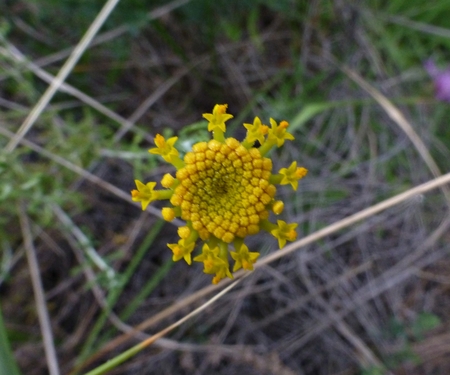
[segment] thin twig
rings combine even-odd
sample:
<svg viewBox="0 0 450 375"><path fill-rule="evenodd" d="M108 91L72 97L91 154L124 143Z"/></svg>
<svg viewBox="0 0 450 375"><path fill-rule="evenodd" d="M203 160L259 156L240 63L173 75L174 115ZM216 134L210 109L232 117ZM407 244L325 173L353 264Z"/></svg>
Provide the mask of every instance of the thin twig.
<svg viewBox="0 0 450 375"><path fill-rule="evenodd" d="M265 257L258 261L254 266L255 270L283 257L338 231L346 228L407 200L414 196L430 191L450 182L450 173L446 174L383 201L336 222L297 241L289 245L284 248ZM229 279L224 279L218 284L208 286L188 296L182 300L172 305L158 313L136 326L133 331L117 337L86 361L88 363L97 359L140 332L154 325L176 312L177 312L218 289L227 285L233 281ZM235 280L247 274L244 271L239 271L234 274Z"/></svg>
<svg viewBox="0 0 450 375"><path fill-rule="evenodd" d="M396 15L385 15L377 12L377 16L389 22L404 26L422 32L437 36L446 38L450 38L450 30L447 28L441 27L420 22L414 21L405 17L400 16Z"/></svg>
<svg viewBox="0 0 450 375"><path fill-rule="evenodd" d="M126 119L108 108L97 100L93 98L76 88L65 82L61 82L60 91L68 94L78 99L82 102L90 106L102 114L121 125L122 128L131 129L135 125ZM36 64L29 61L24 54L13 45L5 40L4 39L5 48L0 49L0 53L8 56L23 65L37 76L47 83L53 82L56 78L51 74L42 69ZM150 137L143 133L144 136L149 142L153 141L153 137Z"/></svg>
<svg viewBox="0 0 450 375"><path fill-rule="evenodd" d="M359 74L345 66L341 66L342 71L346 73L349 77L374 98L385 111L388 115L400 128L408 137L415 147L434 177L438 177L442 175L437 164L429 152L426 146L422 140L400 110L385 96L379 91L362 78ZM447 204L450 208L450 190L446 186L442 186L441 189L447 201Z"/></svg>
<svg viewBox="0 0 450 375"><path fill-rule="evenodd" d="M100 271L104 272L108 279L110 284L115 282L117 278L114 269L109 266L97 252L95 248L92 246L90 241L82 231L61 208L61 207L55 204L52 204L52 209L54 213L65 227L72 232L73 235L77 240L80 246L84 251L87 256L100 270Z"/></svg>
<svg viewBox="0 0 450 375"><path fill-rule="evenodd" d="M5 149L8 152L12 152L17 146L38 118L72 70L75 65L101 27L117 4L121 0L108 0L95 19L83 37L77 45L55 78L20 127L16 135L7 145Z"/></svg>
<svg viewBox="0 0 450 375"><path fill-rule="evenodd" d="M130 25L122 25L114 29L107 31L94 38L92 42L88 47L89 48L108 42L130 31ZM190 2L192 0L176 0L159 7L151 11L147 14L147 18L149 21L157 19ZM48 56L35 60L35 64L40 67L43 67L52 64L69 56L73 48L72 46L68 48Z"/></svg>
<svg viewBox="0 0 450 375"><path fill-rule="evenodd" d="M348 325L344 320L338 317L334 309L327 302L320 293L317 293L317 289L310 277L308 267L306 267L306 262L300 262L301 271L300 275L306 286L310 295L316 295L315 300L326 312L336 329L356 350L355 356L360 363L361 367L365 367L374 366L383 368L383 365L381 361L371 349ZM391 374L389 371L385 374ZM318 316L319 320L320 316Z"/></svg>
<svg viewBox="0 0 450 375"><path fill-rule="evenodd" d="M174 323L145 340L124 352L118 356L93 370L85 374L88 375L99 375L103 374L109 370L116 367L147 347L151 345L156 341L167 334L204 310L235 287L242 279L235 281L199 307L197 308Z"/></svg>
<svg viewBox="0 0 450 375"><path fill-rule="evenodd" d="M444 175L417 186L374 205L338 221L291 244L279 251L266 256L255 264L255 269L281 258L305 246L315 242L331 234L355 224L360 221L364 220L413 197L443 186L450 183L450 172Z"/></svg>
<svg viewBox="0 0 450 375"><path fill-rule="evenodd" d="M52 153L46 150L32 142L21 138L20 143L33 150L39 153L39 154L72 171L94 184L129 203L136 205L135 203L131 201L131 196L127 193L97 176L55 154ZM150 206L146 210L159 218L163 218L160 211L154 207ZM0 134L10 138L11 138L15 135L0 125ZM183 223L179 220L174 220L170 223L179 226Z"/></svg>
<svg viewBox="0 0 450 375"><path fill-rule="evenodd" d="M106 312L109 320L119 331L128 332L134 328L125 324L121 320L111 309L103 291L98 283L98 278L90 265L86 261L83 252L79 247L79 245L84 248L90 244L86 243L88 240L79 228L74 224L63 210L58 205L53 205L52 208L55 214L62 223L72 233L73 237L71 237L67 232L66 238L73 249L76 257L83 270L88 284L92 286L91 288L94 296L102 310ZM96 254L89 254L87 249L88 255L98 267L108 275L109 281L108 287L113 288L115 287L114 283L117 283L114 270L107 265L104 261L95 251L95 249L91 249L90 252L94 251ZM94 256L96 260L92 259Z"/></svg>
<svg viewBox="0 0 450 375"><path fill-rule="evenodd" d="M178 73L174 75L161 85L153 92L151 94L132 114L123 125L120 130L118 130L114 136L114 141L117 142L125 135L153 104L157 102L164 94L184 76L191 71L194 67L207 59L203 58L187 68L182 68Z"/></svg>
<svg viewBox="0 0 450 375"><path fill-rule="evenodd" d="M50 320L46 306L45 296L40 276L39 266L34 248L30 226L24 205L22 202L18 207L21 229L24 240L27 258L30 270L30 274L37 308L37 312L41 330L46 357L50 375L58 375L60 374L56 351L54 346L53 337Z"/></svg>
<svg viewBox="0 0 450 375"><path fill-rule="evenodd" d="M414 274L415 270L411 265L415 261L433 246L442 235L448 232L450 224L450 217L447 217L433 233L408 257L402 260L385 272L357 291L352 295L351 304L336 312L336 318L342 319L363 304L379 295L385 291L399 284L407 278ZM334 322L330 319L328 320L322 320L312 327L298 339L295 342L289 350L283 349L285 354L294 352L302 347L314 337L327 328ZM421 266L423 267L437 260L432 257ZM444 252L440 257L445 255Z"/></svg>

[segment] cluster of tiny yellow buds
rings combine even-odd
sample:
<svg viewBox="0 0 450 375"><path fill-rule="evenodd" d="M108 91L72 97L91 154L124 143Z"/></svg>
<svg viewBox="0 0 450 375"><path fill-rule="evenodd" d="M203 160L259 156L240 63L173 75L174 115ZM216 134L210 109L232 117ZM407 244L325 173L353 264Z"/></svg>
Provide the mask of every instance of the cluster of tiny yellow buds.
<svg viewBox="0 0 450 375"><path fill-rule="evenodd" d="M244 141L240 142L233 138L225 138L226 127L225 122L234 117L227 113L227 104L217 104L211 113L202 114L208 122L208 130L213 133L213 139L207 142L200 142L193 145L191 150L181 159L175 145L177 137L166 139L158 134L155 138L156 148L150 149L150 153L159 155L176 168L175 176L165 173L160 184L167 190L154 190L156 182L144 184L136 179L137 190L132 190L132 200L141 202L143 211L151 201L166 199L170 201L171 207L162 208L162 217L169 222L177 216L186 221L186 226L178 228L179 242L167 245L173 251L173 260L177 261L183 259L191 265L191 255L199 238L205 242L201 254L192 259L203 264L205 273L214 275L213 284L226 277L232 278L229 261L234 260L233 273L240 269L253 270L253 265L259 256L259 252L251 252L243 242L247 236L257 234L261 229L270 233L278 240L280 248L286 245L286 241L294 241L297 235L295 231L297 224L289 224L279 219L276 224L269 222L271 212L276 215L281 214L284 208L284 202L275 199L276 185L291 184L295 191L298 187L298 180L306 175L307 170L294 162L287 168L282 168L278 174L272 174L272 160L264 156L274 147L281 147L286 140L294 140L293 135L287 132L288 122L282 120L279 125L275 120L270 119L271 127L263 124L257 116L251 124L244 123L247 133ZM228 251L231 243L235 251ZM255 141L259 142L259 148L255 147Z"/></svg>

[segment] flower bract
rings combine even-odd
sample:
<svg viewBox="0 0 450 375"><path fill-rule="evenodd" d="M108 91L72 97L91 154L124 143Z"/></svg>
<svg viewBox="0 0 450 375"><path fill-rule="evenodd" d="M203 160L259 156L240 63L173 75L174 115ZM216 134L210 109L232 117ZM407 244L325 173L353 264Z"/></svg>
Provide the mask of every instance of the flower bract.
<svg viewBox="0 0 450 375"><path fill-rule="evenodd" d="M173 260L177 261L183 259L191 265L191 255L199 239L204 242L200 255L193 257L194 261L203 263L205 273L214 275L213 284L226 277L232 278L229 262L234 261L233 272L240 269L253 270L253 266L260 254L254 251L249 251L243 240L248 236L257 234L261 230L265 230L278 239L281 248L289 241L296 240L295 224L288 224L281 220L275 224L270 221L270 215L280 215L284 207L283 201L275 200L276 184L290 184L296 191L298 187L298 180L306 175L307 170L294 162L287 168L282 168L278 174L272 174L272 160L265 156L272 148L282 146L286 140L294 140L293 135L287 132L288 122L282 120L279 124L270 118L270 128L256 116L252 124L243 124L248 133L242 142L232 137L225 138L226 127L225 122L234 117L227 113L227 105L218 103L211 112L202 115L208 122L208 130L213 133L213 139L207 142L195 143L190 151L181 159L175 145L178 137L172 137L166 140L162 135L156 135L155 140L156 147L148 151L160 156L176 168L175 174L165 174L160 182L164 189L155 190L156 182L145 183L136 180L137 190L132 190L132 199L141 203L144 210L152 200L170 200L170 206L162 209L163 218L169 221L177 217L185 221L186 225L178 229L180 239L178 243L168 244L173 253ZM255 147L255 141L259 142L259 148Z"/></svg>

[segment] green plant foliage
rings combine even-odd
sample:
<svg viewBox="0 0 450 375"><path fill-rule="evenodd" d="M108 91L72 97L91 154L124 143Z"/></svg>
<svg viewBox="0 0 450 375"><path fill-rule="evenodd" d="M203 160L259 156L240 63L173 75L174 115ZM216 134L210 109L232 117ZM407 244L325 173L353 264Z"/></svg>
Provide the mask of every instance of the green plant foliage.
<svg viewBox="0 0 450 375"><path fill-rule="evenodd" d="M259 9L265 7L276 12L282 13L286 16L291 16L297 13L298 9L306 9L306 2L298 2L291 0L249 0L235 1L219 0L215 1L203 0L196 0L181 8L179 12L181 19L187 26L194 27L198 27L201 31L200 37L208 44L213 43L214 39L225 35L232 40L237 41L243 34L243 30L247 30L254 41L259 38L257 28L257 24Z"/></svg>
<svg viewBox="0 0 450 375"><path fill-rule="evenodd" d="M386 360L386 364L388 368L394 369L406 363L411 363L416 365L421 363L421 359L412 349L409 343L405 343L403 347L398 351L389 355Z"/></svg>
<svg viewBox="0 0 450 375"><path fill-rule="evenodd" d="M20 372L11 351L8 338L7 332L4 323L0 304L0 374L9 375L20 375Z"/></svg>
<svg viewBox="0 0 450 375"><path fill-rule="evenodd" d="M2 212L0 219L5 225L9 220L6 218L11 218L16 210L17 204L23 200L27 202L28 211L39 216L43 225L47 224L52 214L46 204L53 203L61 203L62 196L58 191L57 181L45 173L41 165L33 162L23 163L24 160L32 158L36 156L33 152L27 152L22 150L11 154L0 154L0 175L3 182L0 188L0 212Z"/></svg>
<svg viewBox="0 0 450 375"><path fill-rule="evenodd" d="M415 342L419 342L424 339L424 335L431 330L437 327L442 323L439 317L432 313L421 312L414 321L405 323L395 318L391 319L387 325L385 333L386 338L401 343L400 348L396 351L387 355L385 361L387 368L394 369L405 363L410 363L417 364L421 363L421 358L413 350L411 345ZM375 368L365 369L371 375L371 371L376 371Z"/></svg>
<svg viewBox="0 0 450 375"><path fill-rule="evenodd" d="M102 7L106 2L102 0L66 0L62 2L58 0L30 0L25 8L30 10L29 15L30 21L34 21L38 25L51 25L53 30L59 30L66 33L71 31L73 36L83 32L93 21ZM148 14L155 6L163 4L165 1L137 0L127 0L129 1L119 3L111 15L106 24L105 28L113 28L119 24L126 23L130 25L133 30L137 30L146 24ZM69 42L69 40L62 42Z"/></svg>
<svg viewBox="0 0 450 375"><path fill-rule="evenodd" d="M409 1L399 1L390 2L374 1L379 9L379 13L373 13L373 7L366 15L365 20L374 32L373 42L379 54L403 69L406 69L413 64L422 64L426 58L431 57L438 51L450 49L450 39L444 35L440 36L431 30L434 26L441 27L443 31L448 28L448 20L450 16L450 9L445 1L430 4L419 0ZM430 30L428 33L423 30Z"/></svg>
<svg viewBox="0 0 450 375"><path fill-rule="evenodd" d="M422 340L425 334L431 330L441 325L441 319L433 313L423 312L418 315L416 320L412 323L411 329L414 336L417 340Z"/></svg>

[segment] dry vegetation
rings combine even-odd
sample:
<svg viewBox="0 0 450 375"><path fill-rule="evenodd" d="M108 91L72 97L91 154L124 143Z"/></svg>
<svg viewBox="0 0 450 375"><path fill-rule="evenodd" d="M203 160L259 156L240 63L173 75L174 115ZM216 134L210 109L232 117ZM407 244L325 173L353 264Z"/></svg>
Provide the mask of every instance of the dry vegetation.
<svg viewBox="0 0 450 375"><path fill-rule="evenodd" d="M193 0L169 2L126 2L119 4L60 88L17 145L11 139L23 123L101 8L102 2L8 1L0 3L0 148L0 236L1 256L0 293L4 325L22 375L48 374L50 343L43 341L43 331L52 334L60 374L73 374L78 365L86 372L184 316L221 289L211 287L199 264L173 263L165 243L174 241L176 224L162 222L158 208L142 212L128 197L135 178L155 181L170 169L147 152L156 133L175 134L188 145L206 136L200 113L209 112L215 103L227 103L236 117L230 129L239 139L243 134L239 124L251 121L256 113L290 122L296 139L272 155L276 170L295 159L310 170L296 193L286 187L278 191L286 203L285 220L298 223L300 239L450 170L449 106L433 99L432 83L420 64L432 54L442 63L450 44L449 13L443 0L428 6L419 1L254 1L232 2ZM450 374L450 258L449 184L407 199L305 244L296 242L276 259L269 258L215 303L142 352L108 374L362 374ZM278 251L276 241L263 233L253 237L248 245L268 256ZM39 308L49 317L49 327L39 321ZM42 281L42 301L33 287ZM141 331L125 335L135 325Z"/></svg>

